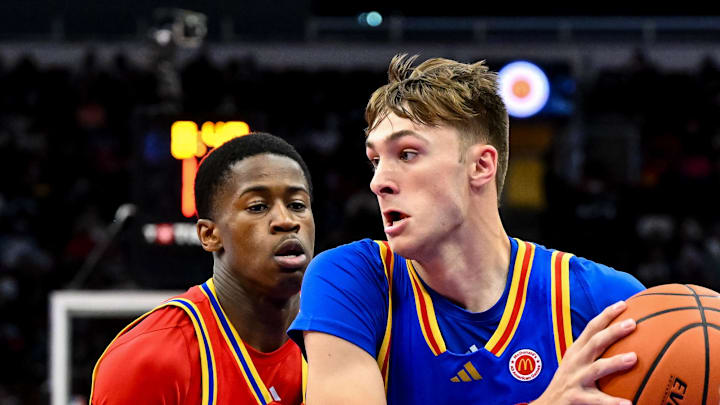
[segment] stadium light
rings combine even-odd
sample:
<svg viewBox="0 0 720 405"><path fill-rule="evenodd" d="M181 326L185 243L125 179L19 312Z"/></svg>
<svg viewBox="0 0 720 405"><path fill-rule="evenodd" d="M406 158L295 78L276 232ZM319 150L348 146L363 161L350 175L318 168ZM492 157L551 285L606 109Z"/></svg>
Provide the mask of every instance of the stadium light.
<svg viewBox="0 0 720 405"><path fill-rule="evenodd" d="M367 14L366 19L367 24L372 27L376 27L382 24L383 19L381 14L380 13L375 11L372 11Z"/></svg>
<svg viewBox="0 0 720 405"><path fill-rule="evenodd" d="M363 26L377 27L382 24L383 20L382 16L379 12L375 11L368 12L364 12L358 15L357 19L359 24Z"/></svg>
<svg viewBox="0 0 720 405"><path fill-rule="evenodd" d="M506 105L509 115L518 118L526 118L534 115L540 111L547 103L549 96L549 82L544 72L535 64L525 61L517 61L508 64L499 71L500 94Z"/></svg>

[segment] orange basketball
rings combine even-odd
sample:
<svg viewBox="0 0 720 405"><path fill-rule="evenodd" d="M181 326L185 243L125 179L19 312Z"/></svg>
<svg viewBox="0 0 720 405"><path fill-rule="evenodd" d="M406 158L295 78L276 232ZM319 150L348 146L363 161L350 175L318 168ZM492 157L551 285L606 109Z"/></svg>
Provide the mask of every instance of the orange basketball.
<svg viewBox="0 0 720 405"><path fill-rule="evenodd" d="M629 399L636 405L718 404L720 397L718 390L720 383L720 294L710 289L693 285L668 284L650 288L635 295L627 300L628 307L613 323L632 318L637 322L636 330L610 347L601 357L608 357L618 354L633 351L637 353L638 360L635 366L627 372L613 374L598 381L599 388L606 393L618 397Z"/></svg>

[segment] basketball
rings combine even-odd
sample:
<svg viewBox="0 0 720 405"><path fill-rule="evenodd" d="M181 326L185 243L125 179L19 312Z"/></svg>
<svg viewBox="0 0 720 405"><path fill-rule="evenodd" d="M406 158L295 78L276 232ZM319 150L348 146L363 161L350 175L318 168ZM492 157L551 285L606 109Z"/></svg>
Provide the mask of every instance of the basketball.
<svg viewBox="0 0 720 405"><path fill-rule="evenodd" d="M627 300L628 308L612 323L617 323L629 318L634 318L638 326L634 332L610 346L601 357L607 357L626 352L636 351L638 360L634 367L627 371L613 374L598 380L598 387L609 395L629 399L636 405L679 404L717 404L719 400L718 387L720 383L720 294L710 289L693 285L668 284L654 287L641 292Z"/></svg>

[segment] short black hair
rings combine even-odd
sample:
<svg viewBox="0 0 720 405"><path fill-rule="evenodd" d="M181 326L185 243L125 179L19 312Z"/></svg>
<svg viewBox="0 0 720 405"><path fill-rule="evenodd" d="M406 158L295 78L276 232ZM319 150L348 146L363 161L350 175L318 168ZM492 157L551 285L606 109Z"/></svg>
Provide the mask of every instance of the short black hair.
<svg viewBox="0 0 720 405"><path fill-rule="evenodd" d="M265 153L285 156L295 161L300 165L309 188L310 195L312 196L312 185L310 173L306 164L294 147L281 138L267 133L257 132L233 139L213 150L201 161L196 176L194 188L197 217L211 219L213 209L217 193L228 179L227 175L232 165L248 157Z"/></svg>

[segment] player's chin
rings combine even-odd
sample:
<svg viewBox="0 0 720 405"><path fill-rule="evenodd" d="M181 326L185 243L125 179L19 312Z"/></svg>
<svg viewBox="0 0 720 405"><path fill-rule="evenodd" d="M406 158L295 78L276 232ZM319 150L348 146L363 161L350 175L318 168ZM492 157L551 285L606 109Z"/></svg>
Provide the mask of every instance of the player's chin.
<svg viewBox="0 0 720 405"><path fill-rule="evenodd" d="M272 295L277 298L289 298L300 292L304 272L304 268L291 273L285 272L279 274L272 289Z"/></svg>
<svg viewBox="0 0 720 405"><path fill-rule="evenodd" d="M396 253L405 258L412 259L417 259L419 249L418 244L412 239L405 235L393 237L388 237L388 242L392 251Z"/></svg>

